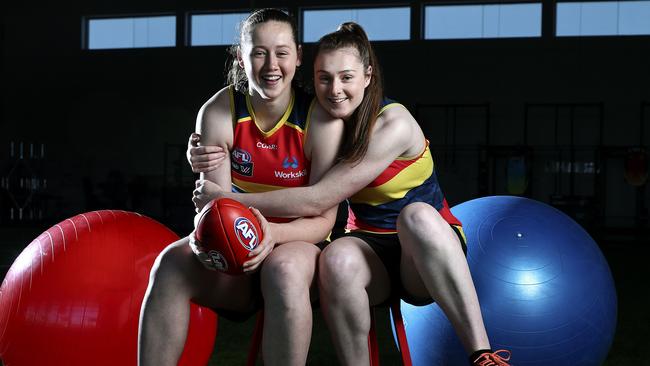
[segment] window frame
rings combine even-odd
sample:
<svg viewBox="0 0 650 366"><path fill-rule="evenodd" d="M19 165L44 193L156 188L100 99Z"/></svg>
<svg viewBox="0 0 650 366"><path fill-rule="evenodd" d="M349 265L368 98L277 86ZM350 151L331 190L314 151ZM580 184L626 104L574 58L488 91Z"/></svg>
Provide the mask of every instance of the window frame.
<svg viewBox="0 0 650 366"><path fill-rule="evenodd" d="M553 38L559 39L582 38L589 38L589 39L601 37L626 37L624 38L636 37L645 38L650 37L650 31L646 34L590 34L584 35L580 34L558 35L558 8L561 4L565 4L569 3L573 4L596 3L616 3L635 2L639 2L639 0L593 0L589 1L569 0L557 1L553 3ZM641 1L650 3L650 0L645 0Z"/></svg>
<svg viewBox="0 0 650 366"><path fill-rule="evenodd" d="M186 12L185 17L185 26L183 39L185 47L227 47L232 46L232 42L228 44L192 45L192 26L193 22L192 17L195 15L217 15L240 14L246 14L247 17L250 13L250 10L246 9L226 9L224 10L210 10L190 11Z"/></svg>
<svg viewBox="0 0 650 366"><path fill-rule="evenodd" d="M150 49L173 48L178 47L178 36L179 24L177 14L172 12L158 12L154 13L134 13L114 15L107 14L97 15L86 15L82 16L82 23L81 42L82 50L91 51L112 51L142 49ZM174 20L175 35L174 33L174 44L171 46L131 47L109 48L89 48L90 34L90 21L94 20L121 19L144 18L157 18L159 17L172 17Z"/></svg>
<svg viewBox="0 0 650 366"><path fill-rule="evenodd" d="M409 12L409 16L408 39L376 40L370 39L371 42L406 42L415 40L412 33L413 23L413 6L409 3L391 3L387 4L368 4L349 6L346 7L334 5L328 6L302 6L297 10L299 11L298 24L300 35L300 39L301 43L308 43L313 44L317 42L317 40L309 42L305 40L305 11L317 11L340 10L362 10L379 9L406 8Z"/></svg>
<svg viewBox="0 0 650 366"><path fill-rule="evenodd" d="M545 4L544 0L518 0L507 1L458 1L454 2L450 1L436 2L425 2L421 4L420 17L420 27L419 31L421 40L429 42L442 41L476 41L481 40L486 41L495 40L542 39L544 36L544 10ZM540 24L539 35L535 36L516 36L490 37L436 38L427 38L426 31L426 13L427 7L456 6L460 7L464 6L505 5L524 5L526 4L538 4L540 7Z"/></svg>

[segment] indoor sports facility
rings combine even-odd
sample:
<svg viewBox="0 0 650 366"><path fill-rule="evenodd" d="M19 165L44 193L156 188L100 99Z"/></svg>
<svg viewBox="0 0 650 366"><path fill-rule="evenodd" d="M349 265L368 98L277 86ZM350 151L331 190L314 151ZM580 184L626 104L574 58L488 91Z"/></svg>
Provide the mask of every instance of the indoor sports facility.
<svg viewBox="0 0 650 366"><path fill-rule="evenodd" d="M315 42L344 22L353 21L364 27L381 66L385 96L402 104L416 119L428 142L439 182L452 212L463 222L469 248L467 257L494 349L510 349L513 365L649 365L650 299L645 281L650 279L650 182L650 0L368 1L204 1L134 0L55 2L7 1L1 4L0 28L2 101L0 109L0 271L4 279L0 296L0 358L6 366L69 365L135 365L138 314L153 261L167 243L189 235L195 228L192 194L199 175L192 172L186 154L199 109L207 99L226 85L225 65L232 61L227 53L239 35L239 26L255 8L278 8L296 19L303 54L297 77L307 91L313 90ZM443 313L433 305L415 307L401 302L401 321L394 322L390 306L373 307L378 363L463 366L466 358ZM209 309L194 304L182 365L222 365L263 364L255 348L260 316L239 323L222 318ZM337 365L337 356L320 309L316 308L307 365ZM342 235L347 220L348 204L341 202L332 235ZM394 324L404 324L407 342L399 343ZM25 356L36 351L21 344L35 341L41 356ZM297 166L296 157L286 156L283 168ZM404 347L409 349L410 361L404 361Z"/></svg>

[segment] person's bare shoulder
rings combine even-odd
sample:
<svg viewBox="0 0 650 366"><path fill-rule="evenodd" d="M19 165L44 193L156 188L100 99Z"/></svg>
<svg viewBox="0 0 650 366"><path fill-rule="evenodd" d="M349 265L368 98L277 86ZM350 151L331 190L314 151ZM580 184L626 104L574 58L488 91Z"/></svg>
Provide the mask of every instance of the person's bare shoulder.
<svg viewBox="0 0 650 366"><path fill-rule="evenodd" d="M227 110L230 114L231 95L230 88L228 86L223 88L216 93L210 98L206 101L200 109L199 114L204 118L208 118L216 113L220 114Z"/></svg>
<svg viewBox="0 0 650 366"><path fill-rule="evenodd" d="M207 145L217 145L228 148L232 145L232 129L231 92L227 86L219 91L209 99L204 104L200 109L197 115L196 124L196 132L201 134L201 143Z"/></svg>
<svg viewBox="0 0 650 366"><path fill-rule="evenodd" d="M411 140L414 136L414 126L417 127L417 123L408 110L400 105L385 109L378 118L375 126L373 130L373 140L380 144L401 146L404 152L408 149Z"/></svg>

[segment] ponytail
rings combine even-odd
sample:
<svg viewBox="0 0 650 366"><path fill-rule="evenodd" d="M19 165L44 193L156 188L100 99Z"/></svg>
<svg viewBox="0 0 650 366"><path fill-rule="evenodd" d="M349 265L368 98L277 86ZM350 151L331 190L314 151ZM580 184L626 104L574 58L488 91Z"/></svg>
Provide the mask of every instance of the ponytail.
<svg viewBox="0 0 650 366"><path fill-rule="evenodd" d="M347 47L352 47L356 49L366 73L371 69L370 82L365 91L364 96L360 104L353 113L346 125L349 129L345 135L339 156L339 161L355 163L362 159L367 152L371 134L380 110L383 95L382 76L379 64L366 34L361 26L353 22L347 22L340 25L337 30L322 37L316 47L316 56L323 51L329 51Z"/></svg>

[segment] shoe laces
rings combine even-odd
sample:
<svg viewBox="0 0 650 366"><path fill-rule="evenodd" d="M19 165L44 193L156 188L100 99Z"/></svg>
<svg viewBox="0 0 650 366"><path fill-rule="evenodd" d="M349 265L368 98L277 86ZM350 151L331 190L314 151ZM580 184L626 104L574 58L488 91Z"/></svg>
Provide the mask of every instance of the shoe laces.
<svg viewBox="0 0 650 366"><path fill-rule="evenodd" d="M509 361L511 356L511 351L501 349L496 351L492 353L487 352L483 353L477 358L473 362L473 366L509 366L509 364L505 361Z"/></svg>

